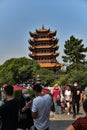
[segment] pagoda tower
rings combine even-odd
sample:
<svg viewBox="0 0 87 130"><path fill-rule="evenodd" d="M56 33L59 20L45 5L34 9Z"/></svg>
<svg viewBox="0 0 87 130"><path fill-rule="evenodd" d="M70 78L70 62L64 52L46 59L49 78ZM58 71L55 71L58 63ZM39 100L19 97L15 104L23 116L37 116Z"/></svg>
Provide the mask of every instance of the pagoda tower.
<svg viewBox="0 0 87 130"><path fill-rule="evenodd" d="M49 30L51 29L46 29L43 25L42 28L38 30L37 31L37 28L35 32L30 32L30 36L33 37L29 40L28 41L30 45L29 49L31 52L32 53L28 55L34 60L38 62L41 67L50 69L55 71L61 68L62 64L58 63L56 59L57 56L59 56L59 53L57 51L59 47L57 44L58 43L58 39L56 37L55 39L56 33L57 31L52 32L52 31Z"/></svg>

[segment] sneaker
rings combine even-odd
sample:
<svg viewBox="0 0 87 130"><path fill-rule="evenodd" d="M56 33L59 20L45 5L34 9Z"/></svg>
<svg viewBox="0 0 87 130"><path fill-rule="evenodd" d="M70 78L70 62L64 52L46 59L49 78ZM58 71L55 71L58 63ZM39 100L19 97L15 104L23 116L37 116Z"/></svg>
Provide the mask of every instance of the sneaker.
<svg viewBox="0 0 87 130"><path fill-rule="evenodd" d="M69 111L67 114L68 115L70 115Z"/></svg>

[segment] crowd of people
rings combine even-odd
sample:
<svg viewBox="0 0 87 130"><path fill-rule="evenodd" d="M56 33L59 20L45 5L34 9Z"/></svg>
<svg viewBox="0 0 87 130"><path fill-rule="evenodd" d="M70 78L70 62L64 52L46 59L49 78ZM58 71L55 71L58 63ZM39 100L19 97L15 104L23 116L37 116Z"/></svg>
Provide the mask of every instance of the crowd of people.
<svg viewBox="0 0 87 130"><path fill-rule="evenodd" d="M54 103L55 111L55 115L64 113L68 115L72 114L71 113L73 114L73 118L75 118L77 117L75 116L80 114L80 105L81 107L83 103L83 108L85 115L84 117L81 117L75 120L71 125L66 128L66 130L87 130L87 86L85 89L84 93L85 97L83 97L83 95L81 85L80 87L77 81L75 81L73 85L66 85L62 87L59 87L57 83L56 85L55 83L54 88L55 89L51 90L51 95L52 93Z"/></svg>
<svg viewBox="0 0 87 130"><path fill-rule="evenodd" d="M27 130L32 130L32 126L34 126L34 129L37 130L49 130L49 123L50 111L52 111L54 112L54 116L61 114L66 114L68 115L73 114L73 118L76 118L76 115L78 115L80 111L80 106L82 105L82 101L83 103L83 108L86 114L86 117L82 118L80 118L73 123L73 124L66 128L66 130L87 130L87 92L86 95L86 99L83 101L83 97L82 90L77 81L75 81L73 85L66 85L61 87L56 84L54 85L52 89L46 92L40 84L35 84L32 88L33 91L35 95L32 99L27 88L23 89L20 98L14 98L13 92L14 92L13 86L9 85L5 85L7 86L4 88L5 99L3 100L0 100L0 124L1 130L17 130L17 128L24 130L29 129ZM0 99L1 99L1 95L2 93L0 91ZM54 110L53 108L54 106ZM83 124L85 125L82 125Z"/></svg>
<svg viewBox="0 0 87 130"><path fill-rule="evenodd" d="M71 85L66 85L62 87L59 87L58 84L55 84L53 89L51 91L51 95L52 93L54 103L55 111L55 115L57 114L61 114L66 113L64 114L70 115L71 113L71 107L73 111L73 118L77 117L75 116L79 114L80 105L82 104L82 98L83 100L82 96L82 92L81 85L80 87L77 81L75 81L73 86Z"/></svg>
<svg viewBox="0 0 87 130"><path fill-rule="evenodd" d="M32 126L34 126L34 129L37 130L49 130L49 123L50 109L52 105L52 99L50 95L42 93L42 88L40 84L36 84L33 86L33 90L35 94L34 100L33 98L32 100L29 94L28 89L24 89L23 88L22 93L20 98L14 98L13 94L14 88L13 90L13 86L9 85L6 85L5 89L4 87L4 92L6 99L3 100L0 107L0 124L1 130L17 130L17 128L24 130L29 129L27 130L32 130Z"/></svg>

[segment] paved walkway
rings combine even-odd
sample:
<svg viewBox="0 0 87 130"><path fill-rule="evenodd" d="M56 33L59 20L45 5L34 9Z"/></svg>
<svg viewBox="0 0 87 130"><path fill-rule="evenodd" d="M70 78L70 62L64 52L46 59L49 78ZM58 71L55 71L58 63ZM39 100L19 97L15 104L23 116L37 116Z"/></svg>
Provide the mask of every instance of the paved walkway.
<svg viewBox="0 0 87 130"><path fill-rule="evenodd" d="M65 130L68 125L72 124L72 122L74 122L77 118L81 117L82 117L86 114L83 112L82 106L80 109L80 114L76 116L75 120L74 118L73 120L73 114L68 115L64 114L60 114L55 116L53 112L50 113L50 130Z"/></svg>
<svg viewBox="0 0 87 130"><path fill-rule="evenodd" d="M71 124L73 121L71 120L72 121L66 120L60 120L62 121L56 120L51 120L50 125L50 129L48 130L65 130L67 126Z"/></svg>

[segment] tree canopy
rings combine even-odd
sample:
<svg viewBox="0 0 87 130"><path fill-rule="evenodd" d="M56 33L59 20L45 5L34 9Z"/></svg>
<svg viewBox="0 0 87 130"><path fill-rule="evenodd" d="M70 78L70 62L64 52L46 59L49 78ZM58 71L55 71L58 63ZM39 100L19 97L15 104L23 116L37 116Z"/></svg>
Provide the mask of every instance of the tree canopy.
<svg viewBox="0 0 87 130"><path fill-rule="evenodd" d="M84 43L83 45L82 42L84 40L80 39L80 40L76 38L73 36L71 36L69 40L65 41L65 43L64 48L65 46L64 50L64 54L66 55L62 56L64 62L68 64L70 66L67 68L72 69L78 69L83 68L81 67L85 64L85 60L87 49L87 47L84 47Z"/></svg>
<svg viewBox="0 0 87 130"><path fill-rule="evenodd" d="M80 39L81 40L74 38L76 37L72 36L71 35L70 40L65 41L65 46L64 44L65 49L64 50L65 56L62 57L64 62L75 63L83 63L85 59L86 55L83 53L87 52L87 47L84 47L84 43L83 45L82 42L84 40Z"/></svg>
<svg viewBox="0 0 87 130"><path fill-rule="evenodd" d="M24 57L20 57L22 58L14 58L7 60L4 64L0 66L0 84L6 83L13 84L18 83L22 83L28 81L28 79L32 78L32 74L33 74L40 68L39 64L34 61Z"/></svg>
<svg viewBox="0 0 87 130"><path fill-rule="evenodd" d="M23 83L27 83L31 82L35 80L36 82L37 75L40 75L40 79L41 83L47 82L46 83L49 85L54 82L55 78L55 76L52 70L51 72L50 70L41 68L37 62L33 60L23 57L19 58L14 58L7 60L4 64L0 66L0 83L1 85L5 83L12 84Z"/></svg>
<svg viewBox="0 0 87 130"><path fill-rule="evenodd" d="M83 40L81 38L80 40L76 38L73 36L71 36L69 40L65 41L64 50L64 56L62 56L63 60L65 63L66 65L67 63L66 69L63 71L62 72L60 75L59 82L61 84L73 84L74 81L78 81L79 83L82 87L83 88L85 88L87 85L87 62L86 57L87 47L84 47L84 44L82 44Z"/></svg>

